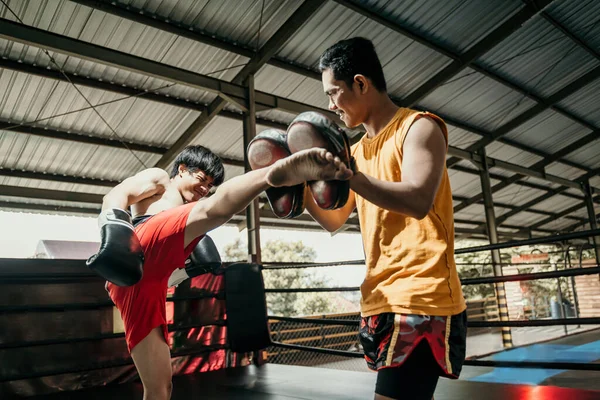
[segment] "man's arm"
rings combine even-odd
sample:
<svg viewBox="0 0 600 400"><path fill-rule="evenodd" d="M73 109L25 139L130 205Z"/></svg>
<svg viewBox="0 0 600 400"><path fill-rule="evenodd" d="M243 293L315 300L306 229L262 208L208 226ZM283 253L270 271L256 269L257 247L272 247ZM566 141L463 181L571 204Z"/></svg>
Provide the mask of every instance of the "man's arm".
<svg viewBox="0 0 600 400"><path fill-rule="evenodd" d="M210 198L200 201L189 214L185 237L185 245L200 236L225 223L236 214L244 210L252 200L269 187L282 187L293 186L306 181L319 180L347 180L352 176L352 172L337 158L323 149L314 148L299 152L277 161L272 165L234 177L222 184Z"/></svg>
<svg viewBox="0 0 600 400"><path fill-rule="evenodd" d="M131 205L155 195L164 193L169 182L169 177L166 171L158 168L151 168L140 172L133 176L126 179L112 189L109 193L104 196L103 201L102 210L115 208L124 210Z"/></svg>
<svg viewBox="0 0 600 400"><path fill-rule="evenodd" d="M438 124L429 118L423 117L415 121L409 130L403 146L402 177L401 182L391 182L379 180L359 172L350 181L351 188L359 195L375 205L385 209L419 219L425 218L432 206L442 177L446 155L446 144L444 136Z"/></svg>

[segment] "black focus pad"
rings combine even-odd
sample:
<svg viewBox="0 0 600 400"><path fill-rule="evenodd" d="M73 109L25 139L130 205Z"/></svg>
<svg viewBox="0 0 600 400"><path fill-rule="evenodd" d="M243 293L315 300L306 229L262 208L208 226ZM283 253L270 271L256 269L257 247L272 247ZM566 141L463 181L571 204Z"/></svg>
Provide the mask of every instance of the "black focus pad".
<svg viewBox="0 0 600 400"><path fill-rule="evenodd" d="M257 264L241 263L230 264L225 269L225 293L228 339L230 349L235 352L250 352L263 349L271 345L271 339L268 324L266 300L261 266Z"/></svg>

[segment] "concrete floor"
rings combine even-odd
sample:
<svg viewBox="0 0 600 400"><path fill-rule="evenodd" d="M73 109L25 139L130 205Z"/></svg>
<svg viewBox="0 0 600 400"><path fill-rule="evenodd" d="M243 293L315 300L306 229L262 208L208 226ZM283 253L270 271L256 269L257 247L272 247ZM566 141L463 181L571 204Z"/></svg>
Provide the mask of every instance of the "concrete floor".
<svg viewBox="0 0 600 400"><path fill-rule="evenodd" d="M514 346L521 346L541 342L548 345L555 345L578 346L589 343L600 341L600 330L598 326L571 326L567 327L568 336L565 336L564 326L551 327L513 328L512 332ZM595 390L600 391L600 371L551 371L545 370L550 376L536 384L542 386L555 386L567 388ZM501 337L499 331L479 330L479 332L471 331L468 338L467 347L468 357L502 351ZM368 371L366 365L362 359L349 359L320 365L319 368L324 368L363 372ZM476 380L486 375L494 374L494 368L465 366L461 374L460 380ZM539 372L531 369L516 369L503 369L510 370L514 373L519 374L519 370L523 373ZM600 359L591 362L600 364Z"/></svg>

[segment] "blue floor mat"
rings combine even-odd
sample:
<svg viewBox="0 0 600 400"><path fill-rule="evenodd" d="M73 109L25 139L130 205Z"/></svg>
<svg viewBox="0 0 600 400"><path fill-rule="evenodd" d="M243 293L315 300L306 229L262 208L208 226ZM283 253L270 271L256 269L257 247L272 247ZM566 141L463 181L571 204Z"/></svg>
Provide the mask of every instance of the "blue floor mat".
<svg viewBox="0 0 600 400"><path fill-rule="evenodd" d="M589 363L600 359L600 340L577 346L568 345L536 344L506 351L484 358L484 360L507 361L527 361L550 362L572 362ZM534 368L530 369L520 368L495 368L491 372L467 379L471 381L518 384L527 384L536 385L553 376L565 372L565 370L547 369L540 369Z"/></svg>

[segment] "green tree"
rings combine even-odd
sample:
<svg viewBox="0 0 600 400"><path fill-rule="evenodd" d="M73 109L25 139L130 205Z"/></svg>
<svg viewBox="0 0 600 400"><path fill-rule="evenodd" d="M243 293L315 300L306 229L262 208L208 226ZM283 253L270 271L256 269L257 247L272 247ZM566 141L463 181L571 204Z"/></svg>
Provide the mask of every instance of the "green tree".
<svg viewBox="0 0 600 400"><path fill-rule="evenodd" d="M335 312L334 305L335 296L331 293L267 293L267 303L270 314L282 316L315 315L314 314ZM284 268L280 269L268 269L262 270L266 288L273 289L298 288L318 288L327 287L328 280L318 276L316 269L304 268ZM274 240L266 243L261 249L261 256L264 263L274 262L297 263L314 262L316 255L315 250L306 246L300 241L291 242L282 240ZM223 250L223 260L227 262L242 261L247 261L247 244L238 238L234 243L225 246Z"/></svg>
<svg viewBox="0 0 600 400"><path fill-rule="evenodd" d="M500 250L502 266L508 265L517 266L518 274L525 274L560 270L579 266L579 258L586 259L592 257L592 252L584 248L574 246L567 257L566 249L559 245L540 245L538 246L524 246ZM528 292L530 296L531 305L549 312L548 306L551 299L557 299L559 294L559 281L560 283L560 294L564 300L573 301L573 286L571 278L561 278L557 279L531 280L525 283L528 287ZM459 254L455 257L460 278L470 278L494 276L491 260L491 255L489 251L484 251L473 253ZM467 300L476 300L495 296L494 285L488 284L484 285L463 285L463 291ZM548 253L548 260L542 263L520 264L512 264L512 256L524 254L541 253ZM486 243L475 241L464 240L457 243L457 248L479 246Z"/></svg>

